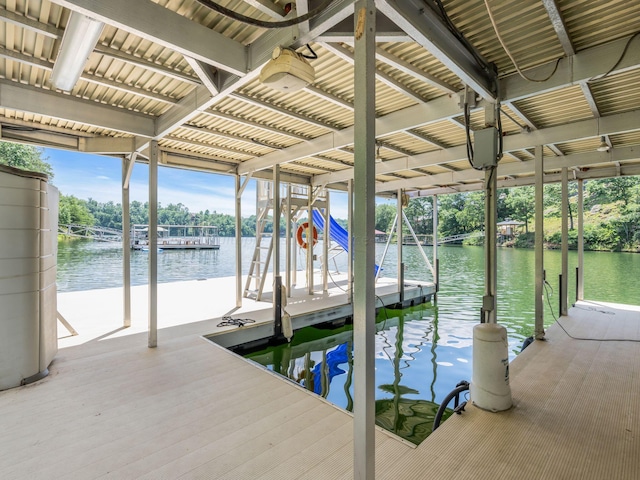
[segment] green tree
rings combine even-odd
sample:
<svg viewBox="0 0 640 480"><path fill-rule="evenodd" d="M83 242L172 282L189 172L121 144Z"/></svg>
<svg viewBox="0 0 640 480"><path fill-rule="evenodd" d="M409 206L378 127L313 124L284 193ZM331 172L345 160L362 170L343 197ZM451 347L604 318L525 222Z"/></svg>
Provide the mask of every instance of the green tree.
<svg viewBox="0 0 640 480"><path fill-rule="evenodd" d="M392 225L393 220L396 214L397 209L393 206L388 204L381 204L376 206L375 219L376 220L375 225L376 229L384 232L388 232Z"/></svg>
<svg viewBox="0 0 640 480"><path fill-rule="evenodd" d="M73 196L60 195L59 204L59 224L72 224L93 226L95 223L95 219L88 207L87 201L79 199Z"/></svg>
<svg viewBox="0 0 640 480"><path fill-rule="evenodd" d="M433 197L429 196L430 197L417 197L410 199L408 206L403 210L406 216L416 234L433 234Z"/></svg>
<svg viewBox="0 0 640 480"><path fill-rule="evenodd" d="M42 158L43 150L29 145L25 145L6 142L0 142L0 164L2 164L28 171L33 171L47 174L50 180L54 175L52 166L47 162L48 158Z"/></svg>
<svg viewBox="0 0 640 480"><path fill-rule="evenodd" d="M465 194L464 204L462 209L456 213L456 216L463 233L469 233L485 229L484 228L484 192L472 192Z"/></svg>
<svg viewBox="0 0 640 480"><path fill-rule="evenodd" d="M535 209L535 192L533 186L525 186L523 187L517 187L510 190L505 202L509 209L512 219L525 222L525 230L528 234L528 226L529 222L533 217Z"/></svg>

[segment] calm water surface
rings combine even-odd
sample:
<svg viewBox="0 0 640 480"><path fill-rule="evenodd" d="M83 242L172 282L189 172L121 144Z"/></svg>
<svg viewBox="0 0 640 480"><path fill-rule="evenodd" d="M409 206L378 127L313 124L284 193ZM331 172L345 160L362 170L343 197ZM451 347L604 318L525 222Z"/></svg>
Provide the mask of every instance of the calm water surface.
<svg viewBox="0 0 640 480"><path fill-rule="evenodd" d="M484 259L482 247L439 247L441 286L437 303L400 310L382 309L377 316L376 357L376 416L378 424L417 444L431 431L434 414L443 398L461 380L471 379L471 358L472 328L478 321L484 286ZM300 385L321 395L340 407L353 410L352 337L351 326L331 331L311 328L296 331L292 344L252 353L249 358L284 375ZM523 340L533 333L534 301L534 250L498 249L498 320L508 328L510 358L519 352ZM121 250L117 245L83 241L59 243L58 289L64 291L121 286ZM585 298L594 301L640 304L640 254L585 252ZM233 238L222 238L220 251L172 251L159 254L159 281L164 282L235 275L235 248ZM551 308L546 304L545 321L549 325L558 311L557 284L561 266L560 251L545 251L547 278L553 289L549 291ZM405 246L403 254L407 278L428 281L430 277L417 247ZM132 252L132 284L137 285L147 283L147 253ZM395 277L397 269L397 249L392 244L383 267L385 275ZM576 252L569 252L569 302L575 298L575 282ZM247 272L255 240L247 237L243 242L243 269ZM342 253L332 266L346 272L346 255ZM384 245L378 244L377 259L381 258ZM304 266L304 257L300 256L298 264Z"/></svg>

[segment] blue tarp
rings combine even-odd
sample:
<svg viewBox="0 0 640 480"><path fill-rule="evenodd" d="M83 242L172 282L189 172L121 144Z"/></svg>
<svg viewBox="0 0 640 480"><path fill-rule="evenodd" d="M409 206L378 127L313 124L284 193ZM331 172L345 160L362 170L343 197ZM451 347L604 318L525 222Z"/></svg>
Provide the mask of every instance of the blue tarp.
<svg viewBox="0 0 640 480"><path fill-rule="evenodd" d="M341 226L332 216L329 216L329 233L330 239L334 241L347 252L349 252L348 235L348 231ZM320 230L324 230L324 218L321 212L313 208L312 213L312 219L315 226ZM377 274L379 267L376 263L375 268L375 274Z"/></svg>

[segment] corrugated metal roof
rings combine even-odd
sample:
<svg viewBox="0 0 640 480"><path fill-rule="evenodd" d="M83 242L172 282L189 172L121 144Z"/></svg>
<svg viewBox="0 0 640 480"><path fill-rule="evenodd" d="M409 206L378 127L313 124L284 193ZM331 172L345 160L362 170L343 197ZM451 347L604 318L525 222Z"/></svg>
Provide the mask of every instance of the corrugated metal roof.
<svg viewBox="0 0 640 480"><path fill-rule="evenodd" d="M52 94L50 76L71 11L47 0L0 0L0 123L2 139L68 148L79 148L77 138L138 136L142 144L161 128L160 148L172 153L171 164L229 172L237 165L263 169L283 160L282 170L325 183L344 182L353 164L354 81L353 42L343 43L350 32L344 32L336 44L327 36L308 39L318 58L308 60L315 70L315 83L298 92L280 93L259 82L256 72L249 72L245 81L201 60L200 64L212 77L200 79L184 52L190 48L187 32L172 31L171 24L149 30L145 18L106 19L106 25L72 92ZM519 68L539 79L551 74L557 59L563 59L548 83L519 81L513 63L500 43L483 0L441 0L452 26L489 62L495 64L504 91L518 90L515 98L502 98L502 133L516 145L503 157L502 164L531 163L530 171L519 176L531 176L534 146L542 139L547 167L563 154L579 167L578 155L595 151L604 134L626 164L640 164L632 148L640 144L640 94L640 42L639 27L640 1L556 0L574 55L570 60L541 0L490 0L489 5L499 33ZM385 163L385 174L376 176L379 181L411 189L432 183L420 177L451 172L450 185L461 183L455 173L471 169L466 157L466 135L461 105L457 110L446 100L466 85L450 66L453 60L446 61L417 42L387 41L382 37L377 45L376 113L379 123L377 158ZM240 45L248 67L281 42L290 43L283 30L269 30L226 18L191 0L140 0L135 6L143 11L154 5L194 23L194 28L204 26ZM264 20L277 18L241 0L227 0L220 3L244 15ZM484 103L476 96L471 107L470 132L485 127ZM574 131L573 123L597 119L609 130ZM126 128L116 128L123 114L134 115ZM204 89L211 81L224 88L221 93ZM447 24L441 10L425 13ZM285 1L277 0L270 7L282 13ZM346 24L325 18L327 28ZM95 16L110 14L97 3ZM545 141L550 128L555 128L552 142ZM301 43L296 49L304 54L312 53ZM434 34L431 41L452 44ZM91 105L101 106L100 114L91 113ZM144 118L152 122L136 128L136 123ZM412 170L407 170L406 159L411 159Z"/></svg>

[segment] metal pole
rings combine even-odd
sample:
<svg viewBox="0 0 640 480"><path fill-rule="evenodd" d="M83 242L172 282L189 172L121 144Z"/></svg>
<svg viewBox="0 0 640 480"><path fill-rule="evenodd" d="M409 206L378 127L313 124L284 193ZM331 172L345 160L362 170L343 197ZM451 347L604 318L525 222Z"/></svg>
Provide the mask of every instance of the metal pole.
<svg viewBox="0 0 640 480"><path fill-rule="evenodd" d="M436 294L434 294L434 298L437 296L439 280L438 253L438 205L437 201L438 199L437 195L434 195L433 198L432 216L433 224L433 264L435 269L434 282L436 286Z"/></svg>
<svg viewBox="0 0 640 480"><path fill-rule="evenodd" d="M314 282L313 275L313 238L312 234L313 226L312 214L313 202L313 188L310 184L308 187L308 209L307 220L309 227L307 231L306 268L308 292L309 295L313 295Z"/></svg>
<svg viewBox="0 0 640 480"><path fill-rule="evenodd" d="M125 157L122 161L122 235L123 261L123 327L131 327L131 282L130 261L131 257L130 220L130 192L129 185L127 181L128 173L130 167L129 162L134 162L133 158L129 159Z"/></svg>
<svg viewBox="0 0 640 480"><path fill-rule="evenodd" d="M157 221L158 199L158 162L159 150L157 140L152 140L150 145L149 168L149 213L148 234L149 240L148 244L149 250L149 318L148 347L153 348L157 346L157 260L158 255L157 248L157 236L158 228Z"/></svg>
<svg viewBox="0 0 640 480"><path fill-rule="evenodd" d="M330 234L330 195L328 189L325 189L326 202L326 206L324 211L325 219L323 237L323 289L324 293L328 293L328 258L329 254Z"/></svg>
<svg viewBox="0 0 640 480"><path fill-rule="evenodd" d="M562 229L561 251L562 263L562 274L561 303L560 315L566 316L568 312L567 296L568 292L568 171L567 167L563 167L561 175L562 193L561 211L562 217L561 221Z"/></svg>
<svg viewBox="0 0 640 480"><path fill-rule="evenodd" d="M358 214L354 220L354 236L356 240L354 248L354 297L353 301L354 319L353 331L354 339L354 478L358 480L375 479L375 343L375 287L374 283L375 247L374 229L375 225L375 62L376 7L374 0L357 0L355 6L355 79L355 153L354 164L355 190L354 207Z"/></svg>
<svg viewBox="0 0 640 480"><path fill-rule="evenodd" d="M397 242L397 263L398 267L397 278L399 291L401 300L404 298L404 271L401 270L404 268L403 257L403 228L402 221L400 221L397 226L396 234ZM402 201L403 192L400 188L397 192L397 210L396 219L401 218L401 213L403 208ZM392 236L393 232L392 230L388 235Z"/></svg>
<svg viewBox="0 0 640 480"><path fill-rule="evenodd" d="M535 242L534 246L535 266L535 304L534 333L535 339L539 340L544 339L545 334L544 329L544 307L543 300L544 276L544 252L543 248L544 236L544 208L543 179L544 173L543 150L543 146L535 146L535 153Z"/></svg>
<svg viewBox="0 0 640 480"><path fill-rule="evenodd" d="M353 179L349 179L347 183L348 224L348 249L347 253L348 259L347 275L348 285L347 293L349 302L351 303L353 298L353 225Z"/></svg>
<svg viewBox="0 0 640 480"><path fill-rule="evenodd" d="M583 183L584 183L583 179L579 179L578 182L578 229L578 268L577 281L576 296L577 300L584 300L584 194L583 190L584 186Z"/></svg>
<svg viewBox="0 0 640 480"><path fill-rule="evenodd" d="M287 186L286 211L285 217L286 221L286 228L285 233L286 239L285 243L286 257L286 285L287 297L291 296L292 275L291 274L292 270L291 229L291 225L292 221L291 216L291 190L292 186L290 182Z"/></svg>
<svg viewBox="0 0 640 480"><path fill-rule="evenodd" d="M241 307L243 295L242 290L242 249L241 245L242 231L241 204L242 193L241 192L241 180L240 175L236 175L235 178L235 254L236 294L236 307Z"/></svg>
<svg viewBox="0 0 640 480"><path fill-rule="evenodd" d="M280 227L281 207L280 202L281 198L280 193L280 165L276 164L273 168L273 229L272 236L274 261L273 262L273 296L274 322L274 339L279 339L282 335L282 297L281 293L282 281L280 274Z"/></svg>
<svg viewBox="0 0 640 480"><path fill-rule="evenodd" d="M485 295L483 299L483 307L486 317L486 323L497 323L497 303L496 299L497 289L497 242L496 233L497 205L496 199L497 181L497 166L491 166L485 172Z"/></svg>

